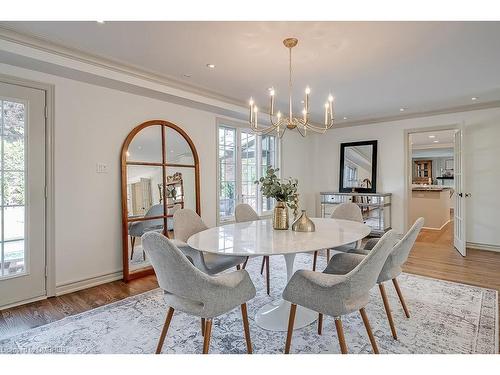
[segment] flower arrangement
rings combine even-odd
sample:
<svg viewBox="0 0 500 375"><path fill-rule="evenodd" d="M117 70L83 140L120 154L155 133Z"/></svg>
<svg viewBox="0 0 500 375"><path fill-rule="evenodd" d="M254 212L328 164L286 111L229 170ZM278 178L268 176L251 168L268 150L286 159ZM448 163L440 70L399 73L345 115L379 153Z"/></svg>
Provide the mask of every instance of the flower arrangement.
<svg viewBox="0 0 500 375"><path fill-rule="evenodd" d="M291 210L292 208L295 218L298 214L299 203L298 184L298 179L288 178L284 180L280 180L276 174L276 172L280 169L269 167L266 172L266 175L255 182L257 184L261 184L260 188L263 195L267 198L274 198L278 202L284 202Z"/></svg>

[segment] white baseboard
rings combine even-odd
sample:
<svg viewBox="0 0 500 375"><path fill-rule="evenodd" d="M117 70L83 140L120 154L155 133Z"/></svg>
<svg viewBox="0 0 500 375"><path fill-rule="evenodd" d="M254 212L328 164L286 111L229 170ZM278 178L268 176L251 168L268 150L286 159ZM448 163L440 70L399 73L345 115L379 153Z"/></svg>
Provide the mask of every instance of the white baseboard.
<svg viewBox="0 0 500 375"><path fill-rule="evenodd" d="M69 293L84 289L103 284L114 281L119 280L123 278L123 272L121 271L94 277L73 282L71 282L59 285L56 286L56 296L58 296Z"/></svg>
<svg viewBox="0 0 500 375"><path fill-rule="evenodd" d="M471 242L467 242L466 245L467 248L490 251L496 252L500 252L500 246L498 245L483 244Z"/></svg>
<svg viewBox="0 0 500 375"><path fill-rule="evenodd" d="M29 299L6 305L0 306L0 310L3 310L23 305L34 302L46 299L47 297L48 296L45 295L41 296Z"/></svg>
<svg viewBox="0 0 500 375"><path fill-rule="evenodd" d="M447 225L451 222L451 219L449 220L443 224L440 228L428 227L422 227L422 229L431 230L439 231L441 230Z"/></svg>

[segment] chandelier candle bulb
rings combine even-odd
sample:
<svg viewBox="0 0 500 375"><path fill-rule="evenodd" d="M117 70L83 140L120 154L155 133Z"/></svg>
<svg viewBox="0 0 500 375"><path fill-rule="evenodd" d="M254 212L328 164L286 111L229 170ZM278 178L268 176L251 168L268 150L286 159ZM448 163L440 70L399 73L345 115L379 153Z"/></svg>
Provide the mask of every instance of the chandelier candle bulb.
<svg viewBox="0 0 500 375"><path fill-rule="evenodd" d="M252 98L251 97L249 102L250 112L250 124L253 125L253 108L254 102Z"/></svg>
<svg viewBox="0 0 500 375"><path fill-rule="evenodd" d="M310 89L308 86L305 90L306 97L305 100L305 106L307 112L309 108L309 99Z"/></svg>
<svg viewBox="0 0 500 375"><path fill-rule="evenodd" d="M274 114L274 101L275 95L274 97L275 93L274 90L272 90L270 91L271 103L271 113L270 113L272 117Z"/></svg>
<svg viewBox="0 0 500 375"><path fill-rule="evenodd" d="M329 103L327 103L329 102L325 103L325 126L327 126L328 122L328 115L329 107Z"/></svg>

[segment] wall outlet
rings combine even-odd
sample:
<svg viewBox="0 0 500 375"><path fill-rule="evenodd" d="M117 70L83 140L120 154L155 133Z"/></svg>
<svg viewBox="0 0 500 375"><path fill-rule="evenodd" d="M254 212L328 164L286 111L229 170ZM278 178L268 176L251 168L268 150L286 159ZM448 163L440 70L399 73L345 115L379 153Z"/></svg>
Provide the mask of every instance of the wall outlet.
<svg viewBox="0 0 500 375"><path fill-rule="evenodd" d="M96 173L107 173L108 171L108 169L107 164L101 163L97 163L96 166Z"/></svg>

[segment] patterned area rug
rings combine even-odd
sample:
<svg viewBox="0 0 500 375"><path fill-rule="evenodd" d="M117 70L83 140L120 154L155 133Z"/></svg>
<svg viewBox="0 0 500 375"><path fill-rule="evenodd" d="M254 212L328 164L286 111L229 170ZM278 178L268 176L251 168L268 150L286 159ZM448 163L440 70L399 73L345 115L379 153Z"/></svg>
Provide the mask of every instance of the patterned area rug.
<svg viewBox="0 0 500 375"><path fill-rule="evenodd" d="M398 278L412 317L406 320L391 282L386 286L399 338L396 342L392 338L378 288L373 288L370 303L366 309L381 353L498 353L497 291L406 274ZM154 352L167 309L160 290L154 290L33 329L0 341L0 353L150 353ZM254 317L259 307L279 296L286 282L284 258L280 257L271 257L271 297L266 296L264 278L260 274L261 258L251 259L247 268L256 286L257 296L248 304L252 344L255 353L283 353L286 332L272 332L261 329L254 323ZM202 349L202 339L199 320L176 311L162 353L200 353ZM235 310L214 320L210 353L246 353L240 309ZM333 318L325 317L322 336L318 336L316 323L293 332L292 353L339 353L339 348ZM371 353L371 348L360 315L354 313L343 318L344 329L349 353ZM308 254L296 256L295 267L310 269L312 256ZM319 257L320 268L325 266L325 258Z"/></svg>

